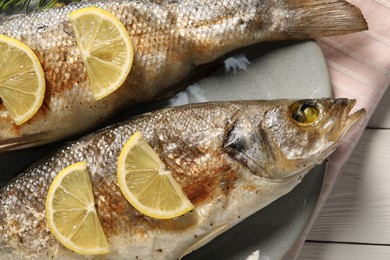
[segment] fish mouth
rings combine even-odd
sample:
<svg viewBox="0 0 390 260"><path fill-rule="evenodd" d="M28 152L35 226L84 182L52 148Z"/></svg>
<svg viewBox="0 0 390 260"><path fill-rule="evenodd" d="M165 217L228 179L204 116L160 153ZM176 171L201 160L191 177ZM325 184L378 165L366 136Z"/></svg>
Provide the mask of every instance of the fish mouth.
<svg viewBox="0 0 390 260"><path fill-rule="evenodd" d="M342 137L350 135L351 132L356 128L365 116L366 114L366 110L363 108L351 114L350 113L357 102L355 99L353 99L347 104L346 115L346 119L343 134L340 136Z"/></svg>
<svg viewBox="0 0 390 260"><path fill-rule="evenodd" d="M326 147L323 151L323 156L321 156L321 161L327 157L344 141L346 137L350 135L357 127L359 125L366 114L366 110L363 108L352 113L351 112L357 102L355 99L344 99L338 99L334 102L340 106L338 107L342 109L342 112L334 115L339 123L335 123L329 130L325 138L327 143Z"/></svg>

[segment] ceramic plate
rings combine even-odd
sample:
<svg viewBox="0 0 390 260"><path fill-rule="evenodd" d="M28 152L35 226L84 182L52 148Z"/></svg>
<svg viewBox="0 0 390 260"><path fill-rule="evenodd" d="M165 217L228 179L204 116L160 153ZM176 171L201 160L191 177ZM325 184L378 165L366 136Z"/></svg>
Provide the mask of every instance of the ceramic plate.
<svg viewBox="0 0 390 260"><path fill-rule="evenodd" d="M148 105L137 106L137 113L162 107L202 101L247 99L305 98L328 97L332 94L325 60L318 45L312 41L262 44L250 47L235 54L230 58L221 61L221 66L209 76L191 86L185 91L168 101L152 103ZM316 204L321 189L325 164L313 169L293 191L258 212L196 251L185 257L185 259L246 259L250 256L259 259L281 259L286 255L299 237L311 215ZM60 146L60 143L47 146L19 151L0 155L0 184L4 184L28 165Z"/></svg>

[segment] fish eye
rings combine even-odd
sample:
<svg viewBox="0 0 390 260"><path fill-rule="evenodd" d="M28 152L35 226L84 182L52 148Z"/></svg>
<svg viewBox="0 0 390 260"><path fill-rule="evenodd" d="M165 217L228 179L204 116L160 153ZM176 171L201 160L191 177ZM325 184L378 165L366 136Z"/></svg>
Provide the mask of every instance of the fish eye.
<svg viewBox="0 0 390 260"><path fill-rule="evenodd" d="M317 105L317 104L310 102L305 102L301 103L294 103L291 107L292 114L292 118L299 123L308 124L315 122L318 118L320 113L320 111Z"/></svg>

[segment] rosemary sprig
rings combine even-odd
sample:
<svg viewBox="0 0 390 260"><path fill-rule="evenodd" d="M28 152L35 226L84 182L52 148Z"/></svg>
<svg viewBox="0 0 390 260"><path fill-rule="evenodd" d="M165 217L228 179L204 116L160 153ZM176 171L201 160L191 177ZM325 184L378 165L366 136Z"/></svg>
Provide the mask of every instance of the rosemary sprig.
<svg viewBox="0 0 390 260"><path fill-rule="evenodd" d="M34 10L38 10L51 8L60 5L64 5L73 2L81 1L79 0L0 0L0 10L6 11L11 10L23 10L28 12Z"/></svg>

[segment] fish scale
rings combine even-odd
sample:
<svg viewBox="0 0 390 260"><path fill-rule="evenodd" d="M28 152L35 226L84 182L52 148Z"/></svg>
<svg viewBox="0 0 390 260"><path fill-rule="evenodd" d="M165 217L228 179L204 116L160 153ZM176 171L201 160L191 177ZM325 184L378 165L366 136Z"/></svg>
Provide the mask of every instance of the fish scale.
<svg viewBox="0 0 390 260"><path fill-rule="evenodd" d="M62 246L49 231L45 219L45 201L48 189L55 176L64 168L79 161L86 161L91 181L99 218L110 245L110 253L98 257L104 259L177 259L191 252L288 192L296 186L307 172L325 159L358 124L366 112L362 109L350 115L350 111L357 101L346 99L321 99L317 100L294 100L215 102L187 105L148 113L98 131L68 145L44 160L28 169L0 190L0 259L50 258L79 259L85 258ZM167 220L159 220L143 215L130 205L120 192L116 175L118 158L124 144L137 131L141 131L152 147L196 208L185 215ZM315 121L306 124L301 110L309 107L320 113ZM295 140L297 135L311 139L309 143L303 142L300 147ZM299 152L290 154L292 148Z"/></svg>
<svg viewBox="0 0 390 260"><path fill-rule="evenodd" d="M212 62L237 49L260 42L276 40L309 39L365 30L367 25L359 9L342 0L290 0L284 1L262 0L236 0L220 1L198 0L164 1L148 0L128 0L100 1L82 1L82 2L35 13L4 17L0 18L0 33L24 42L37 54L44 71L46 83L46 91L43 107L27 122L19 126L14 124L4 105L0 103L0 151L37 145L62 139L77 134L84 133L109 119L132 104L147 101L169 95L181 89L186 79L192 79L201 66ZM132 69L122 86L113 93L102 100L96 101L92 95L86 70L82 62L68 15L71 11L88 6L94 6L107 10L121 20L133 41L134 51L134 59Z"/></svg>

